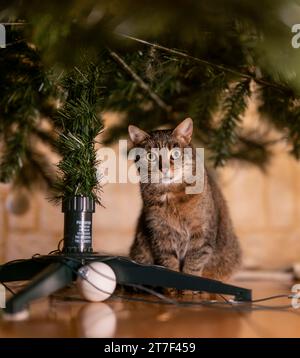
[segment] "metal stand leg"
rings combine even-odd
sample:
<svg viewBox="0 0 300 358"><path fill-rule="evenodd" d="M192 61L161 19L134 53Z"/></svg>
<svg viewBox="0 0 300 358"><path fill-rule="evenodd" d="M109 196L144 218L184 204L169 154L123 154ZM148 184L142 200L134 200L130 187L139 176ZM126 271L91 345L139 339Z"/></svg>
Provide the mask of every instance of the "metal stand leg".
<svg viewBox="0 0 300 358"><path fill-rule="evenodd" d="M72 264L74 267L74 263L71 262L67 264L55 262L49 265L42 271L32 279L32 280L23 290L19 292L8 301L5 310L6 313L12 314L17 313L25 309L29 303L33 300L43 297L45 297L68 285L72 281L73 277L73 273Z"/></svg>
<svg viewBox="0 0 300 358"><path fill-rule="evenodd" d="M99 256L99 261L105 262L113 269L116 274L118 283L123 284L133 284L146 285L160 287L175 288L181 290L204 291L204 292L228 295L233 295L237 301L251 301L252 295L251 290L223 283L219 281L173 271L160 266L150 265L141 265L135 262L122 257L112 258L107 257L102 259Z"/></svg>

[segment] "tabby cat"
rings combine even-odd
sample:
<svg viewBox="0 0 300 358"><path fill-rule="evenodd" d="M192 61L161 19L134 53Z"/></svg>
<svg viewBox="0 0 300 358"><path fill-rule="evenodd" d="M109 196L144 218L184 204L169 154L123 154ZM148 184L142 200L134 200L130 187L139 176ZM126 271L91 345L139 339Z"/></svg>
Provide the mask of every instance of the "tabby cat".
<svg viewBox="0 0 300 358"><path fill-rule="evenodd" d="M140 186L143 205L137 225L135 238L130 250L130 257L137 262L145 264L155 264L164 266L170 269L196 275L217 279L226 279L237 269L240 263L241 252L237 238L234 232L226 203L218 186L208 171L204 167L203 184L203 189L200 193L189 194L185 191L189 183L175 181L174 160L183 154L186 147L195 150L191 143L193 128L193 119L187 118L173 130L156 130L148 133L131 124L128 129L130 138L135 148L143 148L147 153L146 158L141 165L149 166L149 162L157 161L159 169L159 181L154 183L141 182ZM168 170L165 170L160 157L155 157L150 153L153 148L165 148L168 154ZM183 161L180 173L183 175L195 162L194 154L190 160Z"/></svg>

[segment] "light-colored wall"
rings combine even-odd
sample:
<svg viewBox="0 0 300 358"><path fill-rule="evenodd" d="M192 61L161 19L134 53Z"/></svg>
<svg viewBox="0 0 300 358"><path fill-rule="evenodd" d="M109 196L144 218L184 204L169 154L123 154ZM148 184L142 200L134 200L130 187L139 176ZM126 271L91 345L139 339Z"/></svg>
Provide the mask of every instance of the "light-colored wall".
<svg viewBox="0 0 300 358"><path fill-rule="evenodd" d="M280 144L274 147L275 155L266 175L255 167L232 164L223 169L219 170L220 183L229 205L234 223L244 251L244 263L245 267L282 268L288 267L293 263L300 261L300 229L299 225L300 211L300 165L287 154L287 149L284 145ZM56 248L63 231L63 216L59 207L55 207L46 200L44 194L35 193L32 197L30 210L23 216L15 216L6 209L10 200L9 185L0 185L0 257L1 261L27 257L37 253L45 253ZM135 224L141 205L138 186L133 184L106 184L102 198L105 208L98 207L94 219L94 248L98 251L126 254L133 238ZM254 124L257 118L252 106L244 119Z"/></svg>
<svg viewBox="0 0 300 358"><path fill-rule="evenodd" d="M223 189L229 205L234 223L242 244L244 255L244 266L251 268L261 267L270 268L287 268L292 264L300 261L300 229L299 225L300 211L300 184L298 179L300 174L300 165L283 153L278 153L269 170L268 176L262 173L256 168L227 168L222 174Z"/></svg>

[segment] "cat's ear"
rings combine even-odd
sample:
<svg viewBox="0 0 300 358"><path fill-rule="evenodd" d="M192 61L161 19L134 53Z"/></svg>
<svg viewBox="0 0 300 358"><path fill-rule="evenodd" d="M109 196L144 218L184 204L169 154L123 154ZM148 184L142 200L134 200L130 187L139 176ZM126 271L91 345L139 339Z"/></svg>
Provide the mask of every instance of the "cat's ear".
<svg viewBox="0 0 300 358"><path fill-rule="evenodd" d="M132 142L136 145L140 143L148 137L149 137L148 133L147 133L139 128L133 125L129 125L128 128L128 130L129 136Z"/></svg>
<svg viewBox="0 0 300 358"><path fill-rule="evenodd" d="M184 143L185 145L190 143L193 131L193 121L191 118L187 118L181 122L174 130L172 134L175 137L180 141Z"/></svg>

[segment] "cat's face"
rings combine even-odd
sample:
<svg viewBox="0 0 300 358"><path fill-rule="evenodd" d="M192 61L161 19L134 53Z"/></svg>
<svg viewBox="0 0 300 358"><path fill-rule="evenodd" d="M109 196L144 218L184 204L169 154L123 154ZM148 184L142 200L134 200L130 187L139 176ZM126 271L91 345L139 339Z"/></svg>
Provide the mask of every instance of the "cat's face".
<svg viewBox="0 0 300 358"><path fill-rule="evenodd" d="M188 118L182 122L173 130L157 130L148 133L131 124L128 129L130 138L137 150L137 154L136 162L141 178L141 183L149 183L158 186L178 185L184 183L186 178L192 173L193 163L193 151L190 143L193 130L193 124L192 119Z"/></svg>

